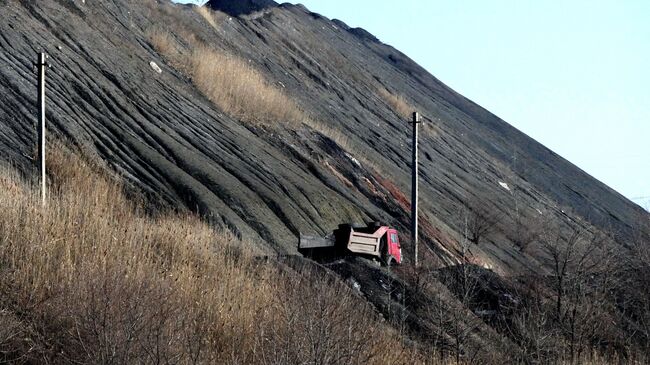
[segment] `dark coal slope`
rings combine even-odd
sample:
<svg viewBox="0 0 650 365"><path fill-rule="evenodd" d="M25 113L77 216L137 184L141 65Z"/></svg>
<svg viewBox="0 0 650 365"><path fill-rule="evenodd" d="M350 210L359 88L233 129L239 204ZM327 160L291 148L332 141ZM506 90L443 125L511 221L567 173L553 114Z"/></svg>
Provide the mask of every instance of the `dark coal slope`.
<svg viewBox="0 0 650 365"><path fill-rule="evenodd" d="M202 213L215 224L227 226L269 251L295 252L299 232L325 234L340 223L380 220L408 232L409 160L409 127L403 116L397 115L382 91L402 97L429 118L422 131L421 154L422 229L425 261L456 262L461 257L458 244L463 207L472 200L503 216L500 229L468 253L474 261L508 273L539 266L538 258L520 253L511 243L515 212L531 219L543 219L593 230L606 227L629 234L637 216L645 213L637 206L479 106L451 90L404 55L365 32L315 14L300 6L262 2L214 1L210 4L240 17L219 16L216 30L190 7L147 1L76 2L51 0L33 1L0 1L0 114L2 159L28 169L34 144L35 76L31 68L37 51L45 50L52 56L48 87L50 130L95 153L152 197ZM308 126L291 127L280 121L276 125L251 127L224 114L195 88L181 66L171 64L154 50L146 33L160 27L174 33L171 23L194 35L197 40L243 58L264 74L274 85L296 100L308 116L330 133L321 133ZM407 233L402 234L407 258L412 248ZM150 61L163 68L160 75L151 68Z"/></svg>
<svg viewBox="0 0 650 365"><path fill-rule="evenodd" d="M269 0L241 0L237 1L227 0L212 0L205 4L213 9L221 11L230 15L236 16L248 14L259 11L279 5L275 1Z"/></svg>

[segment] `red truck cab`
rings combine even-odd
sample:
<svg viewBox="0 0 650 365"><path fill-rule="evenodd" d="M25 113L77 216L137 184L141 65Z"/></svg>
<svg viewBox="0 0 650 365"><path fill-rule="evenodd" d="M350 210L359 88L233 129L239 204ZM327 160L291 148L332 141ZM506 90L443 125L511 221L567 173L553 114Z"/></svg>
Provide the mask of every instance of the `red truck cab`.
<svg viewBox="0 0 650 365"><path fill-rule="evenodd" d="M402 258L401 251L401 247L397 230L393 229L388 229L386 234L387 238L387 262L389 265L393 263L401 264Z"/></svg>

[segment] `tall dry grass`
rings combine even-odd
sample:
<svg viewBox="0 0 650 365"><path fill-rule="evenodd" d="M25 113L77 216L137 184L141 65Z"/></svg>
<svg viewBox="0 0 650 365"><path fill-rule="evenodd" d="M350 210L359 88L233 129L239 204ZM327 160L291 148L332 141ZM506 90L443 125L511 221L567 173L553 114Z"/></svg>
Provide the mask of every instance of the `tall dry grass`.
<svg viewBox="0 0 650 365"><path fill-rule="evenodd" d="M392 93L382 86L377 89L377 95L388 104L389 107L398 115L405 118L411 115L411 114L417 110L407 101L405 97L401 95L397 95Z"/></svg>
<svg viewBox="0 0 650 365"><path fill-rule="evenodd" d="M253 124L273 126L279 124L297 126L306 119L305 114L294 101L279 88L271 83L264 75L243 59L232 54L209 47L199 41L187 22L177 15L166 15L170 22L165 28L158 26L147 29L145 36L154 49L179 71L188 75L199 90L224 112L244 122ZM195 7L196 11L214 28L218 28L217 19L225 17L223 13L212 11L205 7ZM156 10L159 16L169 11L169 6L157 7L150 3L152 13Z"/></svg>
<svg viewBox="0 0 650 365"><path fill-rule="evenodd" d="M190 76L194 84L201 92L224 112L242 121L253 124L268 125L275 125L279 123L286 125L297 125L307 119L304 113L297 104L279 89L271 84L259 71L242 59L231 54L220 52L203 45L196 45L197 41L187 34L181 35L190 49L186 49L176 41L169 31L159 28L153 28L147 31L147 39L157 52L164 56L171 65Z"/></svg>
<svg viewBox="0 0 650 365"><path fill-rule="evenodd" d="M306 119L305 124L322 135L333 141L342 149L348 153L349 157L355 159L364 167L372 170L378 174L383 175L385 171L380 165L385 165L383 157L379 156L375 153L362 145L352 140L349 135L343 132L339 129L331 126L321 121L310 119Z"/></svg>
<svg viewBox="0 0 650 365"><path fill-rule="evenodd" d="M141 213L142 208L125 197L119 184L96 172L90 164L62 150L56 150L49 160L52 188L47 207L41 207L34 189L7 170L0 176L0 362L25 363L198 363L271 364L285 363L360 364L414 363L420 355L404 348L390 328L379 322L369 307L336 280L308 270L281 269L278 265L262 264L242 243L226 232L215 231L193 216L171 216L154 219Z"/></svg>
<svg viewBox="0 0 650 365"><path fill-rule="evenodd" d="M158 53L171 57L178 57L178 46L176 41L171 34L167 31L159 27L155 27L147 30L146 35L149 42L154 48Z"/></svg>
<svg viewBox="0 0 650 365"><path fill-rule="evenodd" d="M192 79L195 85L213 102L225 112L246 122L265 124L271 124L280 122L289 123L299 123L305 119L304 115L295 102L277 88L269 83L263 75L244 60L233 55L222 53L206 47L198 47L193 53L189 61L192 71Z"/></svg>
<svg viewBox="0 0 650 365"><path fill-rule="evenodd" d="M213 28L217 29L218 27L216 19L214 13L206 6L197 6L199 7L195 7L195 11L207 21Z"/></svg>

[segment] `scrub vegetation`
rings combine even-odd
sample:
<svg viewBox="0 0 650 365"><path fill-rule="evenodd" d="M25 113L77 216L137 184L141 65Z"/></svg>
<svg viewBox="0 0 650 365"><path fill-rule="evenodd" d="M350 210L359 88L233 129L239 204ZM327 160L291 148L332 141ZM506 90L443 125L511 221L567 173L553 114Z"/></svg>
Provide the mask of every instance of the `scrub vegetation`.
<svg viewBox="0 0 650 365"><path fill-rule="evenodd" d="M450 347L424 349L407 346L407 333L393 329L372 307L336 277L305 265L293 265L263 258L229 232L215 230L193 215L180 213L150 217L139 200L127 197L121 184L96 165L59 146L49 150L50 191L46 208L41 206L37 190L11 169L3 169L0 179L0 362L16 363L216 363L265 364L305 363L312 364L425 364L466 363L465 343L483 323L478 317L447 309L445 304L427 306L428 316L442 333L457 334ZM526 353L513 353L513 361L528 359L566 363L603 364L615 360L617 355L602 357L595 350L603 339L601 327L610 319L611 292L619 293L619 303L644 320L649 312L644 294L631 290L644 282L620 282L619 270L625 271L629 280L647 280L650 259L640 244L637 256L621 263L594 247L601 247L601 237L586 239L575 231L566 247L559 236L545 236L543 248L559 269L546 278L531 280L514 293L525 301L514 304L507 321L495 326L517 340ZM483 285L466 265L441 272L421 270L419 283L443 281L464 306L477 312ZM537 291L540 280L552 280L550 293ZM490 349L482 349L482 359L489 358ZM640 336L647 336L647 327L639 327ZM441 297L439 304L450 301Z"/></svg>
<svg viewBox="0 0 650 365"><path fill-rule="evenodd" d="M59 148L49 158L51 189L47 207L42 207L35 189L7 168L0 178L0 363L178 363L287 364L291 363L330 364L412 364L422 360L417 352L404 346L394 331L380 320L370 307L339 280L307 268L294 268L259 259L229 232L216 231L191 215L178 214L153 218L143 214L143 207L125 196L121 185L89 163Z"/></svg>

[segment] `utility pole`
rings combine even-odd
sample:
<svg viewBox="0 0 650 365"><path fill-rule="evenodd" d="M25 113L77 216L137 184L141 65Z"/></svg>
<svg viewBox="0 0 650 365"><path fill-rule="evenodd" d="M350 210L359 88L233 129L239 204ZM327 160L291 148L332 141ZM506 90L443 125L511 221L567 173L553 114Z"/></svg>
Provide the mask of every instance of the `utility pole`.
<svg viewBox="0 0 650 365"><path fill-rule="evenodd" d="M46 67L50 67L47 63L48 56L44 53L39 53L37 66L38 68L38 100L39 108L38 131L38 166L40 175L41 193L42 203L44 207L46 204L46 160L45 156L46 142L46 132L45 109L45 75Z"/></svg>
<svg viewBox="0 0 650 365"><path fill-rule="evenodd" d="M414 246L414 263L415 267L418 267L418 201L418 177L419 173L418 166L418 126L421 122L421 118L419 112L414 112L412 116L412 123L413 127L412 138L412 176L411 199L411 230Z"/></svg>

